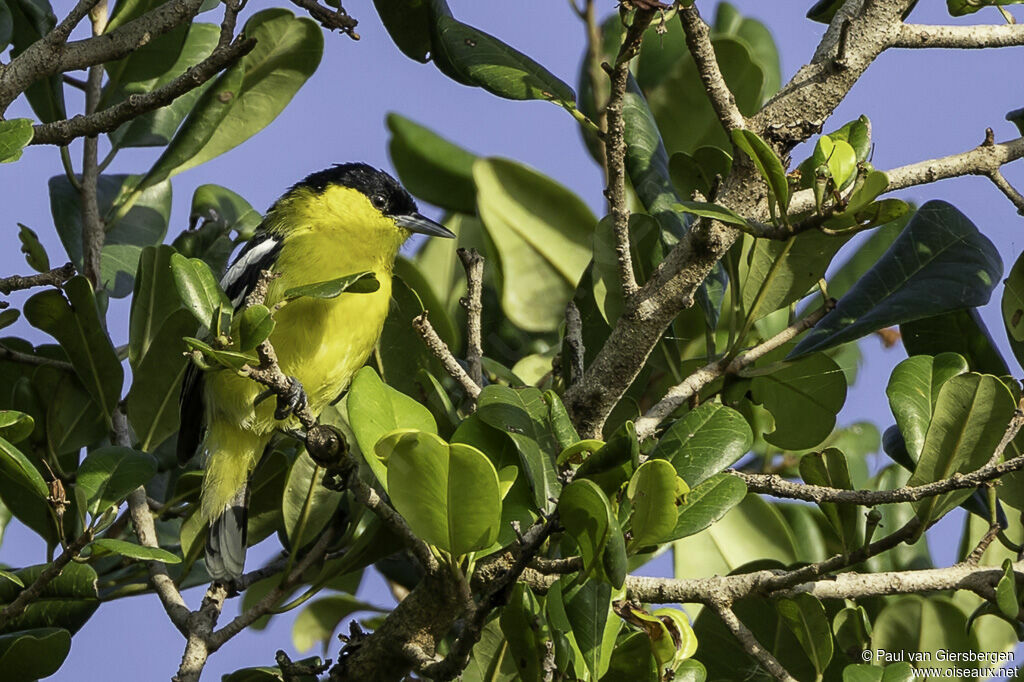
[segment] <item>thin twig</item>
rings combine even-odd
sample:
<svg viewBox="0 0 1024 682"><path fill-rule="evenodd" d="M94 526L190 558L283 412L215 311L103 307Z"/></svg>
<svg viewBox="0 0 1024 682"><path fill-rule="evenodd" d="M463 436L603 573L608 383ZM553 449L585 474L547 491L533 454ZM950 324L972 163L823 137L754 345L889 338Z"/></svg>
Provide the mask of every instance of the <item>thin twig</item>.
<svg viewBox="0 0 1024 682"><path fill-rule="evenodd" d="M726 83L719 67L707 24L702 19L695 5L685 8L680 8L677 12L684 31L686 43L693 58L706 93L719 121L727 134L736 129L742 129L745 125L745 120L738 108L733 94Z"/></svg>
<svg viewBox="0 0 1024 682"><path fill-rule="evenodd" d="M34 582L19 592L16 598L0 610L0 629L4 628L9 622L21 614L29 604L39 597L47 586L58 577L66 566L79 555L83 548L93 540L93 532L91 528L85 531L74 541L51 563L43 570Z"/></svg>
<svg viewBox="0 0 1024 682"><path fill-rule="evenodd" d="M219 47L208 57L168 83L146 94L131 94L126 100L96 113L34 126L34 136L29 144L44 144L65 145L79 137L93 136L114 130L127 121L168 104L182 95L206 82L253 49L256 43L255 39L237 40L224 47Z"/></svg>
<svg viewBox="0 0 1024 682"><path fill-rule="evenodd" d="M99 290L103 284L101 280L101 254L105 239L105 228L98 206L98 179L99 175L98 140L94 134L83 139L82 177L80 192L82 227L81 244L83 265L82 274L89 280L94 290ZM105 69L102 64L95 64L89 67L86 83L85 98L85 115L89 116L95 114L102 92L102 81ZM99 36L104 32L107 22L107 7L106 0L102 0L90 10L93 36Z"/></svg>
<svg viewBox="0 0 1024 682"><path fill-rule="evenodd" d="M471 379L480 387L483 383L482 360L483 355L482 346L482 325L481 321L484 257L475 249L458 248L457 253L466 271L467 287L467 295L460 302L467 312L467 348L466 359L469 369L468 373Z"/></svg>
<svg viewBox="0 0 1024 682"><path fill-rule="evenodd" d="M69 262L59 268L52 269L44 273L22 276L17 275L0 278L0 293L9 294L17 290L22 290L40 286L49 286L60 287L75 274L76 270L73 264Z"/></svg>
<svg viewBox="0 0 1024 682"><path fill-rule="evenodd" d="M774 678L783 682L797 682L771 653L759 642L755 636L740 620L727 602L711 602L709 605L721 619L726 627L740 643L746 652L755 657Z"/></svg>
<svg viewBox="0 0 1024 682"><path fill-rule="evenodd" d="M585 367L585 348L582 336L582 322L580 312L574 301L570 300L567 305L565 314L566 326L566 333L563 341L565 361L568 367L568 385L572 386L583 376Z"/></svg>
<svg viewBox="0 0 1024 682"><path fill-rule="evenodd" d="M985 552L998 535L1001 530L1000 524L996 523L991 525L978 543L963 562L970 565L978 565Z"/></svg>
<svg viewBox="0 0 1024 682"><path fill-rule="evenodd" d="M321 26L329 30L339 30L354 40L360 40L360 35L354 31L359 21L348 15L344 8L339 5L336 10L323 6L314 0L290 0L293 4L306 10L312 18L319 22Z"/></svg>
<svg viewBox="0 0 1024 682"><path fill-rule="evenodd" d="M661 400L653 406L635 423L638 437L642 440L654 434L658 425L674 411L706 386L723 375L737 373L770 352L787 343L822 319L835 306L835 301L830 300L827 304L782 331L773 337L737 356L730 362L727 357L711 362L689 375L683 382L671 388Z"/></svg>
<svg viewBox="0 0 1024 682"><path fill-rule="evenodd" d="M475 402L481 392L481 388L467 373L458 362L444 341L440 338L427 317L427 313L423 312L413 319L412 325L432 353L442 364L449 375L461 385L469 398Z"/></svg>
<svg viewBox="0 0 1024 682"><path fill-rule="evenodd" d="M992 182L997 186L1016 207L1019 214L1024 215L1024 197L1003 175L999 169L994 169L986 173Z"/></svg>

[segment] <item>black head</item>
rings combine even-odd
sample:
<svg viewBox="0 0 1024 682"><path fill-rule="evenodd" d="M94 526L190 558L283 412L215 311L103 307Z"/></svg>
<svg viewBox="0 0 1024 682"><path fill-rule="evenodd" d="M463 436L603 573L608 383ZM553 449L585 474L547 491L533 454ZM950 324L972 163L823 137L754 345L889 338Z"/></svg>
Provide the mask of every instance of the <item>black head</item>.
<svg viewBox="0 0 1024 682"><path fill-rule="evenodd" d="M373 206L386 215L408 215L417 213L416 203L406 190L389 174L363 163L336 164L331 167L311 174L291 188L288 193L301 188L306 188L320 193L330 185L338 185L358 190L368 198Z"/></svg>

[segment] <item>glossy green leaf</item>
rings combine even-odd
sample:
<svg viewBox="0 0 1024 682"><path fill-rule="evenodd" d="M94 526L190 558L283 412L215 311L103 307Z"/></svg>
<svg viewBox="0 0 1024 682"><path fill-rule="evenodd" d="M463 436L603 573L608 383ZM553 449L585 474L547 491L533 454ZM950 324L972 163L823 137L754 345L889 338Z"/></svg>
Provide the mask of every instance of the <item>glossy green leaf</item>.
<svg viewBox="0 0 1024 682"><path fill-rule="evenodd" d="M851 478L846 456L838 448L830 447L822 451L805 454L800 458L799 467L800 474L805 483L839 489L853 490L854 486ZM862 512L856 505L822 502L818 504L846 551L853 551L861 546L862 540L859 530L859 520Z"/></svg>
<svg viewBox="0 0 1024 682"><path fill-rule="evenodd" d="M367 611L380 613L384 611L349 594L334 594L314 600L297 615L292 627L292 644L299 653L307 652L314 644L321 644L325 652L334 638L334 632L343 621L354 613Z"/></svg>
<svg viewBox="0 0 1024 682"><path fill-rule="evenodd" d="M0 635L0 669L4 670L4 677L11 682L27 682L52 675L58 671L70 651L71 643L71 636L68 630L55 627L44 627L31 629Z"/></svg>
<svg viewBox="0 0 1024 682"><path fill-rule="evenodd" d="M749 50L752 60L759 66L763 73L763 82L761 98L764 102L779 89L781 82L780 58L771 31L761 22L753 18L743 16L731 3L723 2L718 5L712 30L712 37L728 36L743 42Z"/></svg>
<svg viewBox="0 0 1024 682"><path fill-rule="evenodd" d="M1024 257L1018 257L1004 283L1004 289L1002 297L1002 311L1004 322L1009 334L1014 340L1019 342L1024 341Z"/></svg>
<svg viewBox="0 0 1024 682"><path fill-rule="evenodd" d="M583 573L588 576L597 567L609 535L611 524L613 520L611 506L608 499L598 486L591 481L584 479L578 479L564 487L558 501L559 520L573 539L583 561Z"/></svg>
<svg viewBox="0 0 1024 682"><path fill-rule="evenodd" d="M623 622L612 612L611 605L614 590L605 582L592 580L570 587L568 577L562 577L548 597L548 606L562 610L564 621L570 631L582 662L591 679L600 679L607 670L612 652L615 636ZM559 628L558 617L552 624L555 628Z"/></svg>
<svg viewBox="0 0 1024 682"><path fill-rule="evenodd" d="M380 284L373 272L369 271L364 271L343 276L332 280L294 287L285 291L283 298L287 300L292 300L304 297L323 299L332 299L343 293L371 293L379 290Z"/></svg>
<svg viewBox="0 0 1024 682"><path fill-rule="evenodd" d="M518 449L525 476L532 488L536 507L540 509L549 509L553 507L551 499L559 496L560 485L554 465L555 458L560 449L550 425L548 408L540 391L534 388L514 389L498 385L489 385L483 390L478 399L477 415L487 424L508 434Z"/></svg>
<svg viewBox="0 0 1024 682"><path fill-rule="evenodd" d="M61 627L74 634L83 626L99 606L96 571L88 564L72 562L64 567L60 574L43 587L37 598L28 604L23 612L5 623L0 633L9 633L36 628ZM32 585L50 564L40 564L16 570L15 573L24 585ZM22 589L9 581L0 581L0 609L12 602Z"/></svg>
<svg viewBox="0 0 1024 682"><path fill-rule="evenodd" d="M300 452L295 458L289 470L281 500L282 521L289 545L295 551L316 540L333 517L343 496L342 492L328 489L323 483L325 469L316 464L306 453Z"/></svg>
<svg viewBox="0 0 1024 682"><path fill-rule="evenodd" d="M234 148L260 131L276 118L319 65L323 49L323 35L319 25L307 18L297 18L285 9L265 9L249 18L242 30L246 37L257 39L256 47L233 66L218 77L200 98L163 153L143 180L142 187L147 187L209 160Z"/></svg>
<svg viewBox="0 0 1024 682"><path fill-rule="evenodd" d="M1015 402L1004 384L991 375L963 374L949 379L941 386L916 469L908 482L911 487L949 478L956 472L965 473L981 467L990 459L1008 424L1015 408ZM957 506L973 493L968 489L943 494L913 503L919 517L926 525Z"/></svg>
<svg viewBox="0 0 1024 682"><path fill-rule="evenodd" d="M188 258L176 253L170 256L170 264L177 293L182 303L193 315L198 323L207 329L217 329L218 317L225 311L231 311L233 306L206 263L196 258Z"/></svg>
<svg viewBox="0 0 1024 682"><path fill-rule="evenodd" d="M24 148L31 140L34 133L31 119L23 118L17 118L0 121L0 163L14 162L20 159Z"/></svg>
<svg viewBox="0 0 1024 682"><path fill-rule="evenodd" d="M835 637L836 648L851 658L855 658L863 651L870 648L871 622L867 612L863 606L846 607L839 611L833 618L832 627Z"/></svg>
<svg viewBox="0 0 1024 682"><path fill-rule="evenodd" d="M833 657L833 643L831 631L824 607L818 599L808 593L800 593L791 598L784 598L777 601L776 608L780 616L796 637L819 674L823 673Z"/></svg>
<svg viewBox="0 0 1024 682"><path fill-rule="evenodd" d="M519 678L518 670L512 656L509 652L509 645L501 630L498 619L493 619L482 630L480 639L474 647L469 661L462 675L463 682L517 682Z"/></svg>
<svg viewBox="0 0 1024 682"><path fill-rule="evenodd" d="M514 162L498 159L480 159L473 164L473 176L476 183L478 211L497 253L502 275L501 297L502 309L510 321L526 331L554 331L562 323L565 307L591 258L591 241L596 219L584 203L567 189L533 170Z"/></svg>
<svg viewBox="0 0 1024 682"><path fill-rule="evenodd" d="M857 156L855 151L849 143L840 139L833 139L824 135L819 138L818 145L831 178L836 188L841 190L852 180L856 173L857 167Z"/></svg>
<svg viewBox="0 0 1024 682"><path fill-rule="evenodd" d="M823 354L816 354L782 366L772 373L755 375L750 386L753 399L764 406L774 417L776 429L764 436L769 443L785 449L801 449L813 447L822 442L834 429L836 416L846 400L846 379L835 361Z"/></svg>
<svg viewBox="0 0 1024 682"><path fill-rule="evenodd" d="M242 372L246 365L255 365L259 362L255 353L243 353L219 349L193 337L184 337L183 341L191 353L193 360L203 369L210 369L220 367ZM201 354L201 360L195 357L196 350Z"/></svg>
<svg viewBox="0 0 1024 682"><path fill-rule="evenodd" d="M941 353L935 356L917 355L903 361L893 369L886 391L891 409L902 434L911 459L916 462L919 458L941 387L950 378L967 372L969 368L965 359L954 353Z"/></svg>
<svg viewBox="0 0 1024 682"><path fill-rule="evenodd" d="M16 322L20 315L20 311L10 308L0 312L0 330Z"/></svg>
<svg viewBox="0 0 1024 682"><path fill-rule="evenodd" d="M791 353L791 357L829 348L858 338L881 328L986 303L1002 273L1001 261L992 243L955 207L943 201L931 201L921 207L886 253L839 302L837 306L810 331Z"/></svg>
<svg viewBox="0 0 1024 682"><path fill-rule="evenodd" d="M946 0L947 8L950 15L955 16L963 16L975 13L987 7L999 7L1022 3L1024 0Z"/></svg>
<svg viewBox="0 0 1024 682"><path fill-rule="evenodd" d="M253 350L269 337L276 325L269 309L263 305L247 306L239 316L239 347L243 352Z"/></svg>
<svg viewBox="0 0 1024 682"><path fill-rule="evenodd" d="M155 561L168 564L176 564L181 562L181 558L170 552L163 549L144 546L127 541L109 538L100 538L91 543L94 553L98 550L144 561Z"/></svg>
<svg viewBox="0 0 1024 682"><path fill-rule="evenodd" d="M396 509L406 520L414 532L436 547L457 557L489 547L497 538L501 516L501 498L497 473L488 458L474 447L458 443L449 445L434 434L413 430L396 431L378 442L375 453L387 463L387 488Z"/></svg>
<svg viewBox="0 0 1024 682"><path fill-rule="evenodd" d="M860 242L855 251L828 278L828 289L829 295L835 298L841 298L878 260L898 236L912 215L909 213L904 217L872 230L867 238Z"/></svg>
<svg viewBox="0 0 1024 682"><path fill-rule="evenodd" d="M726 207L711 203L691 201L682 201L675 205L678 210L695 215L710 218L727 224L736 225L742 227L748 227L748 223L746 219Z"/></svg>
<svg viewBox="0 0 1024 682"><path fill-rule="evenodd" d="M545 641L550 641L550 633L541 605L531 589L522 583L513 585L507 605L501 609L500 620L501 630L508 642L510 655L514 660L519 671L519 677L524 682L542 682L542 667L545 656Z"/></svg>
<svg viewBox="0 0 1024 682"><path fill-rule="evenodd" d="M753 442L753 437L746 419L737 411L718 403L708 402L689 412L666 431L651 454L651 458L662 458L670 461L679 475L692 489L735 462L749 450Z"/></svg>
<svg viewBox="0 0 1024 682"><path fill-rule="evenodd" d="M133 192L140 182L140 175L102 175L98 178L97 199L100 214L108 221L101 256L100 276L104 289L116 298L125 297L133 291L133 283L142 249L160 244L166 236L171 207L172 195L170 183L157 183L138 194L131 210L115 221L110 208ZM70 260L82 271L82 209L79 191L72 186L65 175L51 177L48 183L52 215L59 235Z"/></svg>
<svg viewBox="0 0 1024 682"><path fill-rule="evenodd" d="M862 211L882 193L886 190L889 184L888 176L881 171L873 170L865 175L863 181L854 191L850 197L844 212L857 214Z"/></svg>
<svg viewBox="0 0 1024 682"><path fill-rule="evenodd" d="M568 108L575 108L575 94L571 88L533 60L492 36L459 21L449 15L436 15L432 57L435 62L442 62L456 73L462 82L480 87L500 97L516 100L547 99Z"/></svg>
<svg viewBox="0 0 1024 682"><path fill-rule="evenodd" d="M18 222L19 232L19 240L21 243L21 252L25 254L26 262L36 271L42 273L50 270L50 262L45 249L40 242L36 233L30 228Z"/></svg>
<svg viewBox="0 0 1024 682"><path fill-rule="evenodd" d="M399 49L408 57L422 63L428 62L431 49L431 41L432 7L436 7L439 3L419 0L374 0L374 5L388 33ZM447 10L446 3L440 3Z"/></svg>
<svg viewBox="0 0 1024 682"><path fill-rule="evenodd" d="M996 602L1003 615L1010 619L1016 619L1020 610L1020 605L1016 588L1016 579L1011 559L1007 558L1002 565L1003 575L999 580L996 587Z"/></svg>
<svg viewBox="0 0 1024 682"><path fill-rule="evenodd" d="M129 448L117 446L108 446L91 451L82 463L79 469L76 485L88 504L87 510L95 516L111 505L120 504L133 490L149 481L156 472L156 462L152 456Z"/></svg>
<svg viewBox="0 0 1024 682"><path fill-rule="evenodd" d="M109 134L112 144L118 148L131 147L164 146L171 140L182 121L188 114L211 83L208 82L176 98L169 104L154 111L142 114ZM195 22L188 25L184 43L173 63L164 61L164 71L155 78L128 84L124 89L124 95L143 94L165 85L209 55L216 46L219 39L220 27L214 24Z"/></svg>
<svg viewBox="0 0 1024 682"><path fill-rule="evenodd" d="M6 3L10 13L13 30L11 36L12 49L10 53L12 59L17 57L31 45L45 36L54 28L57 20L48 0L20 0ZM56 74L36 80L23 93L42 124L67 118L64 99L62 80L60 74Z"/></svg>
<svg viewBox="0 0 1024 682"><path fill-rule="evenodd" d="M77 453L80 448L96 443L109 432L101 409L91 398L76 376L64 374L57 385L56 389L46 407L45 426L47 447L57 454Z"/></svg>
<svg viewBox="0 0 1024 682"><path fill-rule="evenodd" d="M476 213L476 192L473 177L473 164L479 157L443 138L429 129L395 113L389 113L386 120L392 135L389 144L389 155L403 185L410 193L427 202L449 210L472 215Z"/></svg>
<svg viewBox="0 0 1024 682"><path fill-rule="evenodd" d="M806 296L824 275L832 259L842 246L849 240L850 236L830 236L817 231L807 231L785 240L757 239L751 252L749 265L742 289L743 306L746 314L755 321Z"/></svg>
<svg viewBox="0 0 1024 682"><path fill-rule="evenodd" d="M745 498L747 491L745 483L737 477L727 473L722 473L712 476L690 490L685 496L683 504L677 509L678 517L675 527L667 539L675 540L696 534L714 524Z"/></svg>
<svg viewBox="0 0 1024 682"><path fill-rule="evenodd" d="M49 490L42 476L29 460L20 450L0 436L0 495L0 499L13 515L32 530L46 538L53 536L55 530L48 502Z"/></svg>
<svg viewBox="0 0 1024 682"><path fill-rule="evenodd" d="M785 214L788 208L790 195L788 183L784 167L772 148L759 136L753 131L742 129L732 130L732 139L735 145L748 155L766 183L772 196L779 207L781 219L786 222Z"/></svg>
<svg viewBox="0 0 1024 682"><path fill-rule="evenodd" d="M640 466L630 479L626 493L632 504L631 528L632 536L628 548L634 552L642 548L657 544L667 539L675 527L678 516L676 505L678 494L675 468L667 461L652 458Z"/></svg>
<svg viewBox="0 0 1024 682"><path fill-rule="evenodd" d="M0 410L0 437L6 440L10 443L17 443L28 437L33 431L35 427L34 421L30 415L14 410Z"/></svg>
<svg viewBox="0 0 1024 682"><path fill-rule="evenodd" d="M190 212L190 226L202 221L206 224L213 223L225 232L236 231L240 238L249 239L262 221L262 216L242 197L228 188L213 184L205 184L196 188L193 194Z"/></svg>
<svg viewBox="0 0 1024 682"><path fill-rule="evenodd" d="M348 392L347 405L349 422L363 456L380 483L387 489L386 469L374 453L377 442L386 434L399 429L413 429L433 433L437 432L436 422L427 408L410 397L383 383L375 371L369 367L364 367L357 372L353 378Z"/></svg>
<svg viewBox="0 0 1024 682"><path fill-rule="evenodd" d="M946 352L957 353L967 360L969 368L973 371L1001 376L1009 374L1008 366L997 348L987 327L976 309L970 308L902 324L899 328L904 347L909 355L937 355ZM1016 344L1011 341L1011 349L1017 350Z"/></svg>
<svg viewBox="0 0 1024 682"><path fill-rule="evenodd" d="M891 600L875 618L872 636L872 648L891 652L902 651L927 652L932 655L928 667L943 669L963 667L963 663L952 662L949 655L940 661L935 654L940 650L951 652L964 652L976 650L966 630L966 614L947 597L939 596L926 597L911 595Z"/></svg>
<svg viewBox="0 0 1024 682"><path fill-rule="evenodd" d="M58 339L86 389L101 408L108 423L119 399L124 376L121 364L100 319L95 296L88 280L82 276L76 276L66 283L63 291L51 289L35 294L25 303L24 312L27 320L35 327Z"/></svg>

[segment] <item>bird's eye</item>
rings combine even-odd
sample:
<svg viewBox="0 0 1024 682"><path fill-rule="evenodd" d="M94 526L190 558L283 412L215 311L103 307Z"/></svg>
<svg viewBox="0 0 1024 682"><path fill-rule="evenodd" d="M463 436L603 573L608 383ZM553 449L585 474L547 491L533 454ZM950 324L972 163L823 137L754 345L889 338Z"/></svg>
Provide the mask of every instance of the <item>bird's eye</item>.
<svg viewBox="0 0 1024 682"><path fill-rule="evenodd" d="M371 202L374 207L379 210L383 210L387 204L387 200L385 196L380 194L376 194L371 197Z"/></svg>

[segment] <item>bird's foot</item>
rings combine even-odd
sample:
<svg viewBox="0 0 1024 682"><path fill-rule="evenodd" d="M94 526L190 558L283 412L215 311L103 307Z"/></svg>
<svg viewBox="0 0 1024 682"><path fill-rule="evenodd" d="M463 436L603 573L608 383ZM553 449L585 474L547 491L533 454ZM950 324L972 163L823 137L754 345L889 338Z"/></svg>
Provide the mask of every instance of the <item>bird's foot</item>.
<svg viewBox="0 0 1024 682"><path fill-rule="evenodd" d="M294 377L288 376L289 387L282 393L268 389L257 396L255 403L258 404L273 395L277 395L277 404L274 417L278 420L285 420L295 412L306 408L308 404L304 389L300 381Z"/></svg>

